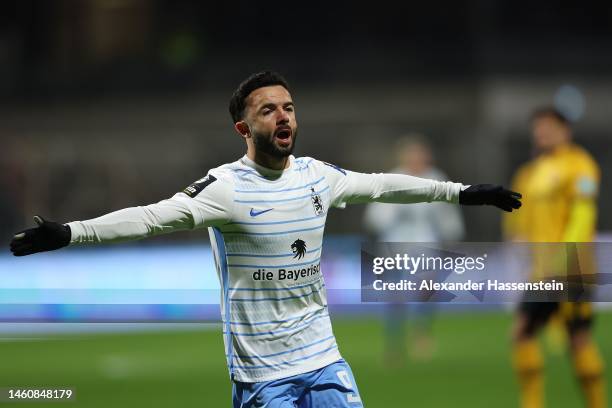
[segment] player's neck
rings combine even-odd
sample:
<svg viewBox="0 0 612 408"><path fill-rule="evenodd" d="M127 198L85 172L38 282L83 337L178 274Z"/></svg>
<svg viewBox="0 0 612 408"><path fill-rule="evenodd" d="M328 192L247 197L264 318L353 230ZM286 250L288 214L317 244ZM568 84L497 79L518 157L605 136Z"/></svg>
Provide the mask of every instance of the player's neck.
<svg viewBox="0 0 612 408"><path fill-rule="evenodd" d="M280 158L272 156L263 152L259 152L255 150L250 150L250 148L247 152L247 157L258 165L269 169L276 170L283 170L289 167L290 163L289 156Z"/></svg>

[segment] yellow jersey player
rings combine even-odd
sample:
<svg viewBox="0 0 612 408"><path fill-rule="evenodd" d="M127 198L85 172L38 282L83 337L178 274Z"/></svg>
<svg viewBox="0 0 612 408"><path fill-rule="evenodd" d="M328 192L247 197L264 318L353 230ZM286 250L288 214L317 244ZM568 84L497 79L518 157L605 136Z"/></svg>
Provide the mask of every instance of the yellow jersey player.
<svg viewBox="0 0 612 408"><path fill-rule="evenodd" d="M537 156L519 169L514 176L513 189L524 192L523 207L521 212L505 218L504 230L508 238L516 241L539 242L591 242L595 236L596 222L596 200L600 178L598 165L586 150L572 142L572 134L569 121L557 110L548 107L539 109L532 116L530 125ZM520 385L522 408L535 408L544 406L543 385L543 361L536 336L553 315L559 313L567 329L573 366L585 396L588 408L602 408L606 406L605 388L603 375L604 365L591 335L592 317L591 303L586 302L521 302L513 332L513 361ZM546 260L545 250L548 255L559 248L543 246L534 250L533 274L538 278L556 273L552 260Z"/></svg>

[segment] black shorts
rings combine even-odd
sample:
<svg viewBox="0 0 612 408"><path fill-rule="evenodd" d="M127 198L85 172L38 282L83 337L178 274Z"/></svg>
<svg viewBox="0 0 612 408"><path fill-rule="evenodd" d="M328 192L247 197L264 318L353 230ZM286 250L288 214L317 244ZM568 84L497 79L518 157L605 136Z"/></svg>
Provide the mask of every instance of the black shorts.
<svg viewBox="0 0 612 408"><path fill-rule="evenodd" d="M564 321L569 332L573 333L580 330L590 329L593 323L592 303L588 302L521 302L519 306L519 312L525 316L527 320L527 325L526 329L529 334L533 334L547 323L555 313L559 313Z"/></svg>

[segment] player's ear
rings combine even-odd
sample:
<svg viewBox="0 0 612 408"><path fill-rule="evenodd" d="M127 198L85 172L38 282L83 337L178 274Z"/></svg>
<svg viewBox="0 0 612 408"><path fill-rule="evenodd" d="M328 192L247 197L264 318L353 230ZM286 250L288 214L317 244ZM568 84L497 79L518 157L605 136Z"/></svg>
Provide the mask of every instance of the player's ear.
<svg viewBox="0 0 612 408"><path fill-rule="evenodd" d="M248 125L245 121L238 121L240 122L236 122L234 127L237 132L243 137L245 138L249 138L250 136L250 129Z"/></svg>

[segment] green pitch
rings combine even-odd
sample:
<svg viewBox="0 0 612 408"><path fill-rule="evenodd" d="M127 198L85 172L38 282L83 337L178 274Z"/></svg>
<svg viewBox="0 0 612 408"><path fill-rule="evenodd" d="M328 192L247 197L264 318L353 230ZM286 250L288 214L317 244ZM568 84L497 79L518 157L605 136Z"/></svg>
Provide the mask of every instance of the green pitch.
<svg viewBox="0 0 612 408"><path fill-rule="evenodd" d="M45 336L37 340L15 341L0 341L0 387L54 387L69 386L76 389L76 401L63 403L0 403L0 408L4 406L32 407L148 407L228 407L231 403L231 388L226 369L220 329L207 331L122 333ZM383 361L384 336L381 322L376 320L334 319L340 350L352 366L366 407L517 407L516 384L510 368L508 335L512 316L504 313L440 314L434 324L437 351L430 362L410 362L404 367L388 368ZM581 407L581 402L578 389L572 377L569 363L563 354L553 355L547 355L547 398L550 407ZM596 333L608 367L612 359L612 313L598 315Z"/></svg>

